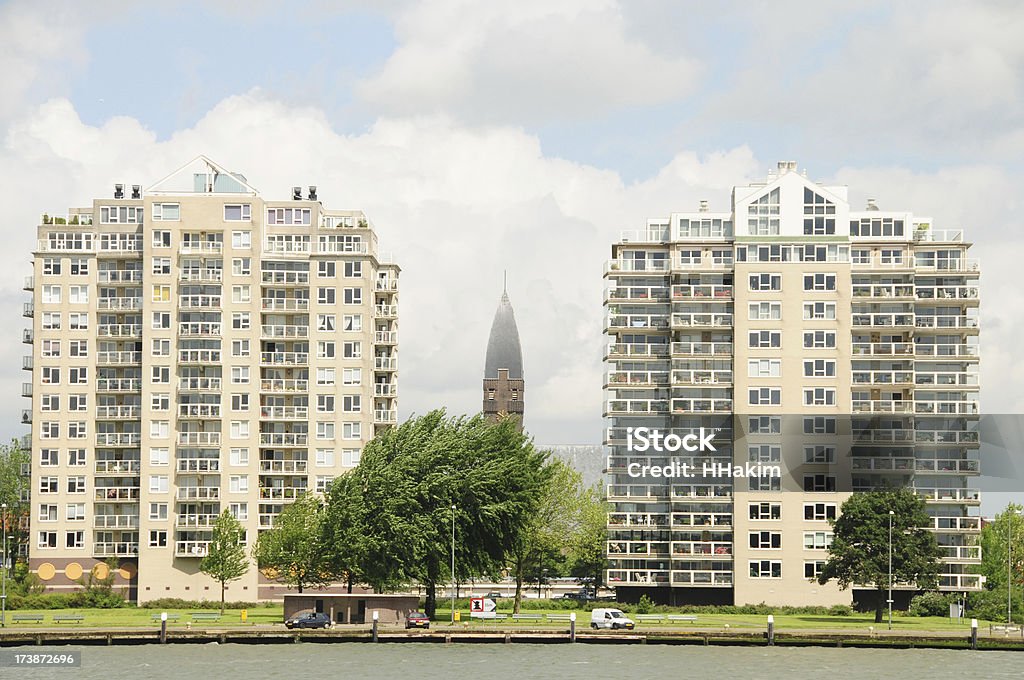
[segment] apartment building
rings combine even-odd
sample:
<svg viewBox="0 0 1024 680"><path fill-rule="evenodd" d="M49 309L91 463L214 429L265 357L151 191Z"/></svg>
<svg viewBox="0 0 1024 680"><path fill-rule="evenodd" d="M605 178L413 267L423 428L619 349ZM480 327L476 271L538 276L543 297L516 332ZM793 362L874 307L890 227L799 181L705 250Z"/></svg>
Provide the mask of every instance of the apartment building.
<svg viewBox="0 0 1024 680"><path fill-rule="evenodd" d="M150 187L116 185L112 195L61 216L44 216L26 288L33 296L24 309L33 326L23 336L31 351L23 366L32 374L22 393L32 401L23 418L31 424L32 496L30 567L51 591L73 588L86 571L106 572L105 559L118 559L118 582L140 601L163 597L202 598L217 595L218 586L198 571L217 515L227 509L244 524L250 544L286 505L305 492L324 492L333 478L357 464L365 442L397 419L397 322L399 268L379 254L376 234L363 212L325 209L313 188L294 187L286 200L266 200L240 176L201 156ZM253 567L244 579L231 585L228 600L272 598L280 591Z"/></svg>
<svg viewBox="0 0 1024 680"><path fill-rule="evenodd" d="M608 580L626 601L645 593L664 603L848 604L857 593L815 583L833 536L828 523L849 494L889 485L912 487L924 500L944 556L940 588L960 592L980 589L980 578L967 571L980 561L979 495L970 483L978 474L978 268L962 231L936 229L931 219L869 203L863 211L850 208L846 186L823 186L810 180L791 162L784 162L763 181L733 188L730 211L713 212L703 200L698 211L649 220L644 230L623 235L606 266L606 430L608 490ZM703 429L713 434L714 450L670 452L637 445L637 427L683 436ZM782 474L726 475L705 464L778 466ZM636 473L673 462L691 465L690 473L668 478Z"/></svg>

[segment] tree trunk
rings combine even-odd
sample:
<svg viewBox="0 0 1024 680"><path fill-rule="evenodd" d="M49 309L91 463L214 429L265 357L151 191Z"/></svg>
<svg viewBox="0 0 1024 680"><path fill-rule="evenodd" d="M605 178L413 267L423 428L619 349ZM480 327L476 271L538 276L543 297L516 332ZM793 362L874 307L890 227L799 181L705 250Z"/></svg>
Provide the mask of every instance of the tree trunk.
<svg viewBox="0 0 1024 680"><path fill-rule="evenodd" d="M353 585L353 576L351 570L347 575L347 593L352 595Z"/></svg>
<svg viewBox="0 0 1024 680"><path fill-rule="evenodd" d="M226 582L222 580L221 583L221 603L220 612L223 617L225 609L225 598Z"/></svg>
<svg viewBox="0 0 1024 680"><path fill-rule="evenodd" d="M882 623L883 619L883 611L886 603L884 599L886 591L882 590L878 590L877 593L875 615L875 623L878 624Z"/></svg>
<svg viewBox="0 0 1024 680"><path fill-rule="evenodd" d="M432 581L425 581L424 584L426 590L425 607L425 613L428 618L433 619L436 613L436 584Z"/></svg>
<svg viewBox="0 0 1024 680"><path fill-rule="evenodd" d="M520 613L522 597L523 575L523 565L522 560L517 560L515 567L516 585L513 613L517 614Z"/></svg>

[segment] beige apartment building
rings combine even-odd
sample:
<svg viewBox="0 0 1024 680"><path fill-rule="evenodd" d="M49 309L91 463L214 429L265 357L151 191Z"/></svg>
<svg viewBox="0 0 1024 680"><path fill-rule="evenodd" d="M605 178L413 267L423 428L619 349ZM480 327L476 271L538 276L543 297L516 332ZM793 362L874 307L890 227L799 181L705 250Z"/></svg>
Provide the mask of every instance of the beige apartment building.
<svg viewBox="0 0 1024 680"><path fill-rule="evenodd" d="M32 496L30 567L52 591L75 588L84 571L105 571L104 559L118 558L118 580L135 599L219 597L218 586L198 571L217 515L227 508L245 525L249 544L286 505L305 492L324 492L333 478L357 464L364 444L397 419L397 323L399 267L380 255L376 235L363 212L326 210L312 188L295 187L287 200L266 200L239 175L202 156L149 187L116 185L112 195L60 216L44 216L26 288L33 295L25 310L33 325L23 336L31 351L24 363L32 378L22 389L31 402L22 419L31 424ZM255 570L229 587L228 600L266 599L282 593Z"/></svg>
<svg viewBox="0 0 1024 680"><path fill-rule="evenodd" d="M941 589L963 593L982 587L968 566L980 563L978 493L970 484L978 474L978 267L960 230L937 230L930 219L868 203L864 210L852 210L846 186L821 186L785 161L763 181L733 188L731 209L713 213L703 201L698 211L649 221L644 230L623 235L606 267L606 393L608 498L615 506L608 518L608 581L627 602L646 593L657 601L679 603L835 604L871 596L815 583L832 538L829 522L849 494L887 485L910 486L924 499L944 555ZM657 451L638 442L637 427L681 436L701 429L713 434L714 451ZM704 463L776 466L781 474L725 475ZM690 474L668 478L636 473L673 462L690 464Z"/></svg>

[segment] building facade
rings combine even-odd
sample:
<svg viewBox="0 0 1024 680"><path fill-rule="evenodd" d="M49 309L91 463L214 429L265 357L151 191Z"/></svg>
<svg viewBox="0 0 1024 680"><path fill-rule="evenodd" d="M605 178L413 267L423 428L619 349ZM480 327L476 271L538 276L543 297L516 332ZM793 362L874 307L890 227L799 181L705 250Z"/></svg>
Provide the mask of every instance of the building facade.
<svg viewBox="0 0 1024 680"><path fill-rule="evenodd" d="M362 212L326 210L312 188L293 187L290 200L266 200L240 176L201 156L146 190L116 184L114 195L60 217L44 216L27 288L33 296L25 311L33 326L24 336L32 352L24 362L32 377L22 390L32 401L23 418L31 424L32 525L28 564L50 590L73 589L85 571L105 572L108 557L118 561L118 582L140 601L163 597L202 599L218 587L198 571L217 515L227 509L246 527L249 545L297 495L324 491L334 477L357 464L365 442L397 420L397 317L399 268L379 255L376 234ZM230 585L229 600L273 598L277 590L253 567L244 579Z"/></svg>
<svg viewBox="0 0 1024 680"><path fill-rule="evenodd" d="M516 417L522 430L525 409L525 385L521 345L513 308L506 290L504 290L493 320L486 350L483 384L483 414L492 421L503 416Z"/></svg>
<svg viewBox="0 0 1024 680"><path fill-rule="evenodd" d="M828 522L850 493L890 485L911 487L924 499L944 555L940 588L960 592L980 589L980 578L967 571L980 561L978 495L970 483L978 474L978 266L961 231L936 230L929 219L901 210L882 210L871 200L862 212L849 207L846 187L817 185L786 161L763 182L733 188L731 210L712 213L704 201L698 211L648 221L646 228L615 243L606 270L606 423L608 498L615 506L608 518L608 580L626 601L645 593L665 603L849 604L852 593L812 581L824 563L832 536ZM668 452L638 445L637 427L682 436L702 429L713 434L714 450ZM633 474L674 461L692 465L691 474L670 478ZM723 475L716 464L777 466L782 474Z"/></svg>

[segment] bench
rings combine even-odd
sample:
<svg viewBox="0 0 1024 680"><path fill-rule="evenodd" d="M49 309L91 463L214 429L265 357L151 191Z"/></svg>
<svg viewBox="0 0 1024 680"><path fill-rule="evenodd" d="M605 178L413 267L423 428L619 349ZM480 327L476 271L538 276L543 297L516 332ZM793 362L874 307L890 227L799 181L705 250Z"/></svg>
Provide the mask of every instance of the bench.
<svg viewBox="0 0 1024 680"><path fill-rule="evenodd" d="M511 617L513 621L539 621L544 617L540 614L512 614Z"/></svg>
<svg viewBox="0 0 1024 680"><path fill-rule="evenodd" d="M570 621L570 614L547 614L546 617L549 622L555 621L562 622L562 621L566 622Z"/></svg>
<svg viewBox="0 0 1024 680"><path fill-rule="evenodd" d="M13 623L29 622L42 623L44 616L40 614L13 614Z"/></svg>
<svg viewBox="0 0 1024 680"><path fill-rule="evenodd" d="M667 618L671 622L697 622L697 615L683 615L669 614Z"/></svg>
<svg viewBox="0 0 1024 680"><path fill-rule="evenodd" d="M639 614L635 616L637 622L661 623L664 619L664 615L660 614Z"/></svg>
<svg viewBox="0 0 1024 680"><path fill-rule="evenodd" d="M179 614L167 614L167 622L177 622L179 618ZM155 622L162 620L160 613L151 615L151 620Z"/></svg>
<svg viewBox="0 0 1024 680"><path fill-rule="evenodd" d="M219 622L221 616L219 613L211 612L206 613L195 613L191 614L191 620L195 622L198 621L208 621Z"/></svg>
<svg viewBox="0 0 1024 680"><path fill-rule="evenodd" d="M53 623L80 623L84 621L84 616L79 614L53 614Z"/></svg>

